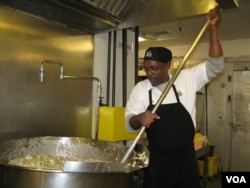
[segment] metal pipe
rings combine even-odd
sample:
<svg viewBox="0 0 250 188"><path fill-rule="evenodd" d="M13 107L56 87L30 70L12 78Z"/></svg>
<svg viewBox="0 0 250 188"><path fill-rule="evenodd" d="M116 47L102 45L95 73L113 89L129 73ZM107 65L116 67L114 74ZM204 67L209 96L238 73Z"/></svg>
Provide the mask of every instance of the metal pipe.
<svg viewBox="0 0 250 188"><path fill-rule="evenodd" d="M108 50L107 65L107 77L106 84L107 82L106 91L106 105L108 106L110 102L109 103L110 99L110 75L111 59L111 38L112 34L110 31L108 34Z"/></svg>
<svg viewBox="0 0 250 188"><path fill-rule="evenodd" d="M43 82L44 80L44 64L56 64L60 65L60 79L63 79L63 73L64 71L62 63L60 61L50 60L46 60L42 61L39 74L40 82Z"/></svg>
<svg viewBox="0 0 250 188"><path fill-rule="evenodd" d="M138 73L138 61L139 57L138 53L139 49L139 44L138 40L139 36L139 28L137 25L135 28L135 38L134 42L135 44L134 51L135 55L134 53L135 68L135 75L139 74ZM135 76L134 83L136 84L138 81L138 76Z"/></svg>
<svg viewBox="0 0 250 188"><path fill-rule="evenodd" d="M116 86L116 52L117 48L116 50L117 33L115 30L113 33L113 65L112 69L113 67L112 72L112 106L115 106L115 99L116 99L115 95L116 91L115 86L116 88L115 84Z"/></svg>
<svg viewBox="0 0 250 188"><path fill-rule="evenodd" d="M123 79L122 84L122 96L123 106L127 105L126 104L126 100L127 86L127 53L128 55L127 50L127 29L123 29L122 32L122 81Z"/></svg>
<svg viewBox="0 0 250 188"><path fill-rule="evenodd" d="M180 66L179 66L169 82L168 83L163 91L156 104L152 111L152 113L155 113L162 102L166 96L172 85L178 76L180 72L185 64L187 60L203 34L208 26L210 22L210 20L207 20L198 34L193 43L184 57ZM144 132L145 131L145 127L143 126L136 137L131 145L125 154L121 162L122 163L124 163L128 158L141 136Z"/></svg>
<svg viewBox="0 0 250 188"><path fill-rule="evenodd" d="M99 138L98 137L98 133L99 115L99 111L101 99L102 91L102 87L100 79L96 77L82 76L76 76L64 75L63 69L64 70L62 63L60 61L50 60L44 60L41 64L39 76L40 77L40 81L43 82L44 78L44 64L48 63L51 64L56 64L60 65L60 79L87 79L94 80L98 82L97 91L97 109L96 126L95 139Z"/></svg>
<svg viewBox="0 0 250 188"><path fill-rule="evenodd" d="M94 80L98 82L97 91L98 100L97 101L99 106L101 101L102 87L101 82L99 78L95 77L81 76L75 76L63 75L63 78L70 79L87 79Z"/></svg>
<svg viewBox="0 0 250 188"><path fill-rule="evenodd" d="M207 91L208 93L207 88L207 83L205 86L205 131L204 135L208 136L208 97L207 96L208 94Z"/></svg>
<svg viewBox="0 0 250 188"><path fill-rule="evenodd" d="M68 79L87 79L94 80L98 82L97 91L97 111L96 120L95 135L94 133L95 137L94 139L98 139L98 135L99 116L100 105L102 92L102 87L100 79L96 77L80 76L74 76L64 75L63 78Z"/></svg>

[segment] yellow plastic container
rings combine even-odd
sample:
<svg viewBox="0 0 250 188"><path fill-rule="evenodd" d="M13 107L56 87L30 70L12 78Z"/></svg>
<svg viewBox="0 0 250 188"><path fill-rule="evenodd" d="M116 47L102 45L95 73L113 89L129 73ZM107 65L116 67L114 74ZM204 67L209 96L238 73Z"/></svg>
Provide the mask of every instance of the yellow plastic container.
<svg viewBox="0 0 250 188"><path fill-rule="evenodd" d="M199 145L203 147L204 145L209 144L209 142L207 136L202 135L201 133L195 133L194 140L194 144Z"/></svg>
<svg viewBox="0 0 250 188"><path fill-rule="evenodd" d="M218 172L218 157L217 155L213 155L215 156L208 157L208 169L207 176L210 177L215 176ZM197 160L199 169L199 175L202 176L203 176L204 162L204 160Z"/></svg>
<svg viewBox="0 0 250 188"><path fill-rule="evenodd" d="M99 140L115 142L117 141L130 140L134 139L137 135L137 133L130 133L126 130L125 123L125 108L123 107L112 107L102 106L100 107L99 118L98 137Z"/></svg>

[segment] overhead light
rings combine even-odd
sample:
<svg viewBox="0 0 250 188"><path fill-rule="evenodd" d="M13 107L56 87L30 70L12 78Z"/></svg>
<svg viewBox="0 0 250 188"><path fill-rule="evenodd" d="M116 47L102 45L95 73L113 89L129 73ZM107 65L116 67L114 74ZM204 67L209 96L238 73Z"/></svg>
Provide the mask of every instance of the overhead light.
<svg viewBox="0 0 250 188"><path fill-rule="evenodd" d="M147 40L144 38L139 36L138 39L139 42Z"/></svg>

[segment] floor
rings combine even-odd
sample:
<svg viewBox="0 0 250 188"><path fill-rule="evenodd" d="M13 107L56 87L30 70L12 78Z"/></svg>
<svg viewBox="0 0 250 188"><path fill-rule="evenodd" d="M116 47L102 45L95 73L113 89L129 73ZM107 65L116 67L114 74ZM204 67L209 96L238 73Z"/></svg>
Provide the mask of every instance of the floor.
<svg viewBox="0 0 250 188"><path fill-rule="evenodd" d="M221 188L222 187L221 182L221 178L220 174L216 174L215 176L209 178L207 182L206 188Z"/></svg>

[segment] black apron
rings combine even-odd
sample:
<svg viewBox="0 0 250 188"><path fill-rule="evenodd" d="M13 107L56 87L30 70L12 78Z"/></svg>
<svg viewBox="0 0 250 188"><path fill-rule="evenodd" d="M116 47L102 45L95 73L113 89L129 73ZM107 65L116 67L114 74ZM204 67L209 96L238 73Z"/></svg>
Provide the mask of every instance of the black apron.
<svg viewBox="0 0 250 188"><path fill-rule="evenodd" d="M188 188L186 187L194 188L200 188L200 183L197 162L195 153L193 140L195 132L193 121L189 113L180 102L175 86L173 85L174 92L178 103L164 104L160 105L156 112L161 118L153 123L150 127L146 129L147 138L149 143L148 148L150 152L150 160L149 167L146 168L144 172L144 179L143 188ZM155 107L152 104L152 92L150 89L149 94L149 103L148 109L151 110Z"/></svg>

